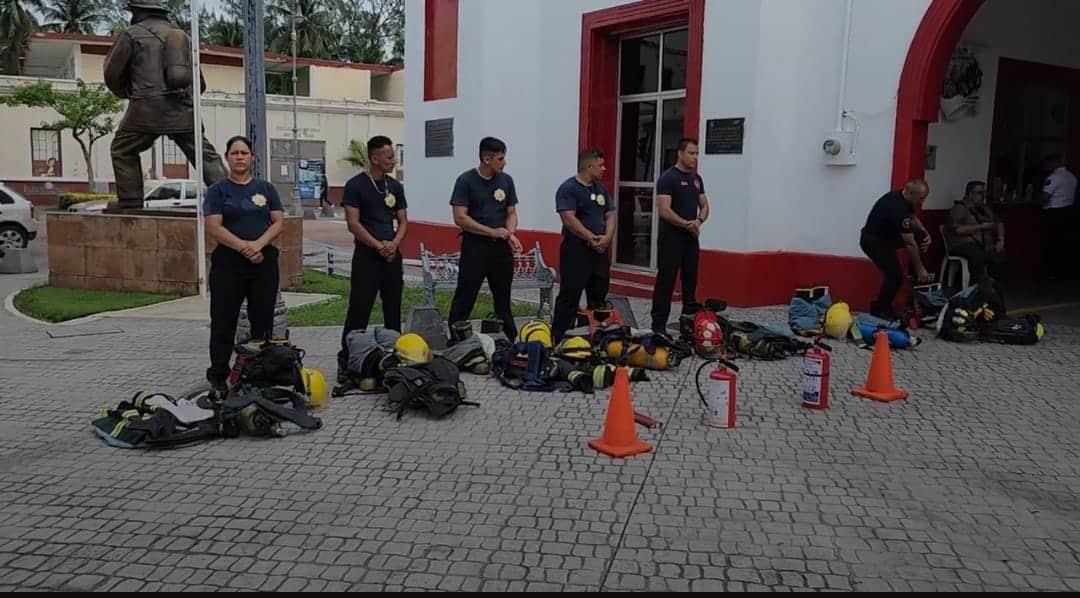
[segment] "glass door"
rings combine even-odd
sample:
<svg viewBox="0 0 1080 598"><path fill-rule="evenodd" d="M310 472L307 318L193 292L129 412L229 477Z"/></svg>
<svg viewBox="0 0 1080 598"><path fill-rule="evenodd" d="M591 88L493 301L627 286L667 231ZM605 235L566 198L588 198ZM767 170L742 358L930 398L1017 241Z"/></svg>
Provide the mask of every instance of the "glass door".
<svg viewBox="0 0 1080 598"><path fill-rule="evenodd" d="M622 40L620 50L618 137L616 165L616 201L618 224L615 245L615 262L620 265L644 269L655 269L657 218L655 207L655 183L659 174L675 164L678 140L682 138L686 90L685 83L687 48L687 30L679 29Z"/></svg>

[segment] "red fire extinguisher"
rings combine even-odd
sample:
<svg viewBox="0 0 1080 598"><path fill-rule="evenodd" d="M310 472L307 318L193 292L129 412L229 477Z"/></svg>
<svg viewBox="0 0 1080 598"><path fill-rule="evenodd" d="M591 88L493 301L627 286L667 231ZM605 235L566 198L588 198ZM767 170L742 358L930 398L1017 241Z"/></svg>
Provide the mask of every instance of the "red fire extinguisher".
<svg viewBox="0 0 1080 598"><path fill-rule="evenodd" d="M721 428L731 428L735 427L736 407L736 374L738 367L729 361L721 358L707 361L700 366L695 376L695 381L698 393L704 408L702 421L706 426ZM711 364L718 364L717 368L710 372L707 392L702 389L700 381L702 371Z"/></svg>
<svg viewBox="0 0 1080 598"><path fill-rule="evenodd" d="M803 364L803 395L802 404L806 409L825 410L829 405L829 381L831 364L830 347L817 338L814 344L805 354Z"/></svg>

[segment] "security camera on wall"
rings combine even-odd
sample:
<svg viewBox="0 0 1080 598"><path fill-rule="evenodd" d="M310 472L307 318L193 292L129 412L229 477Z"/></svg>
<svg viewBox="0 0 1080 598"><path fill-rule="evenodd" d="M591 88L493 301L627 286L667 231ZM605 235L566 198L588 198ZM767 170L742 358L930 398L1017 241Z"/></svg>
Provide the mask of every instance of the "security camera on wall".
<svg viewBox="0 0 1080 598"><path fill-rule="evenodd" d="M854 132L848 131L831 131L826 133L821 147L823 154L825 164L831 166L846 166L855 164L854 147Z"/></svg>

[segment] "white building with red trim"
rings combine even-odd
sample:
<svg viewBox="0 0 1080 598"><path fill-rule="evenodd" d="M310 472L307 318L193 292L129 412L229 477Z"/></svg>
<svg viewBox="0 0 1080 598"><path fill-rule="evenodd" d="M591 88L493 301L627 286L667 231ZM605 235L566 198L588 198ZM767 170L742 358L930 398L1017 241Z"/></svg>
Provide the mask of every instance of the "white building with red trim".
<svg viewBox="0 0 1080 598"><path fill-rule="evenodd" d="M656 223L651 184L673 159L672 148L683 134L701 139L700 168L714 212L703 231L699 295L724 297L737 306L786 303L796 285L830 284L835 295L863 307L875 292L880 277L858 248L859 231L874 200L908 178L925 176L933 187L922 217L934 231L970 178L991 182L991 194L1017 201L1004 207L1015 270L1028 271L1038 252L1037 208L1020 202L1040 174L1021 166L1057 150L1072 164L1080 162L1080 64L1080 2L1062 0L822 0L716 0L574 1L406 0L408 40L407 63L406 88L406 143L411 150L409 186L412 252L420 240L438 250L453 250L458 242L447 200L456 175L476 165L478 140L491 134L509 145L507 172L514 176L521 202L518 208L525 243L540 242L549 261L557 261L560 226L552 198L559 183L574 172L576 151L591 145L607 155L607 185L615 196L620 225L613 258L614 291L649 297L654 279ZM941 259L939 236L928 265L935 272ZM1031 119L1044 113L1047 123L1033 126Z"/></svg>

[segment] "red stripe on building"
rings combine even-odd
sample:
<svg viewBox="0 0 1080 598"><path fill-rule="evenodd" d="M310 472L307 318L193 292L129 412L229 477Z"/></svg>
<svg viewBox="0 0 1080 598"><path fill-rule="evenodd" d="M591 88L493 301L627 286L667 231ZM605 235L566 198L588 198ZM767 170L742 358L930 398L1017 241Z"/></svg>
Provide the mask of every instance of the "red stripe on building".
<svg viewBox="0 0 1080 598"><path fill-rule="evenodd" d="M424 90L424 101L430 101L457 97L458 41L458 0L426 0L425 7Z"/></svg>

